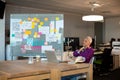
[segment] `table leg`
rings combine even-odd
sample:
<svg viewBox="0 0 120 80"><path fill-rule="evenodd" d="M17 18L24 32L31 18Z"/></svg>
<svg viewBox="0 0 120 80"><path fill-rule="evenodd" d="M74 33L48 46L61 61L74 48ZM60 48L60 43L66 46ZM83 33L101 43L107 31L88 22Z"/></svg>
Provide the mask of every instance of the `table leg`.
<svg viewBox="0 0 120 80"><path fill-rule="evenodd" d="M93 64L90 64L89 69L87 73L87 75L86 80L93 80Z"/></svg>
<svg viewBox="0 0 120 80"><path fill-rule="evenodd" d="M51 72L50 76L51 74L51 79L49 80L61 80L61 71L58 69L53 69L52 68Z"/></svg>
<svg viewBox="0 0 120 80"><path fill-rule="evenodd" d="M4 75L0 74L0 80L7 80L7 77Z"/></svg>

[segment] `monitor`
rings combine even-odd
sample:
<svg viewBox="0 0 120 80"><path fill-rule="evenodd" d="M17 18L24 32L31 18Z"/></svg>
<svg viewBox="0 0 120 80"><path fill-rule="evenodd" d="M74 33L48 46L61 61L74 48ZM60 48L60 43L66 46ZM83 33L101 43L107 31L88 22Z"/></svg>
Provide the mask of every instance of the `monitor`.
<svg viewBox="0 0 120 80"><path fill-rule="evenodd" d="M64 46L64 51L66 51L65 47L68 46L69 46L69 49L67 50L71 50L74 51L79 48L80 42L79 41L79 37L65 37Z"/></svg>
<svg viewBox="0 0 120 80"><path fill-rule="evenodd" d="M4 15L5 5L6 3L2 1L0 1L0 19L3 19Z"/></svg>

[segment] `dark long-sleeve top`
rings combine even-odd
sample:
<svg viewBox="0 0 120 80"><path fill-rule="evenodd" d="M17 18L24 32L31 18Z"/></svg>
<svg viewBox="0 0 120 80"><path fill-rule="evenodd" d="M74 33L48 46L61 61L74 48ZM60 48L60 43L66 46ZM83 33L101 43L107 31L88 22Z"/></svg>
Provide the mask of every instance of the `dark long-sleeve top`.
<svg viewBox="0 0 120 80"><path fill-rule="evenodd" d="M74 51L73 54L75 57L81 56L85 58L85 63L89 63L90 60L93 56L94 52L93 48L89 47L91 48L87 48L79 52L78 50Z"/></svg>

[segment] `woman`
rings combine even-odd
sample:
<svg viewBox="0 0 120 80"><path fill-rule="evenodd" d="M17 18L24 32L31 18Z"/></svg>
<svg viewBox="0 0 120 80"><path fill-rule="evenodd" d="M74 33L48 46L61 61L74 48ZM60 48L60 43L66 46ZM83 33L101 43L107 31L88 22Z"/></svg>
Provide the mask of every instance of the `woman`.
<svg viewBox="0 0 120 80"><path fill-rule="evenodd" d="M89 36L88 36L84 39L83 43L83 47L78 50L77 50L73 52L73 56L77 59L76 60L79 60L76 58L80 58L82 61L81 62L89 63L90 60L93 56L94 52L93 48L90 47L90 46L92 42L92 38ZM78 75L66 76L61 79L63 80L76 80L76 77L80 75L79 73ZM77 61L75 61L75 62L76 62Z"/></svg>
<svg viewBox="0 0 120 80"><path fill-rule="evenodd" d="M88 36L84 39L83 43L83 47L78 50L74 51L73 54L74 57L78 57L78 56L82 58L83 59L80 59L84 61L82 62L89 63L90 60L93 56L94 52L93 48L90 47L90 46L92 42L92 38L89 36Z"/></svg>

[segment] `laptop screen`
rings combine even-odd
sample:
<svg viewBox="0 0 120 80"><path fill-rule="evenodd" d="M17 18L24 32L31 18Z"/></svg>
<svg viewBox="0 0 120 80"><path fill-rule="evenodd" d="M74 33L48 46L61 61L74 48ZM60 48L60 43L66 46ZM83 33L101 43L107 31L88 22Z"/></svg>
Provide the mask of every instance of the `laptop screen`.
<svg viewBox="0 0 120 80"><path fill-rule="evenodd" d="M45 54L47 58L48 62L60 63L58 62L60 61L58 61L56 56L55 51L45 51Z"/></svg>

